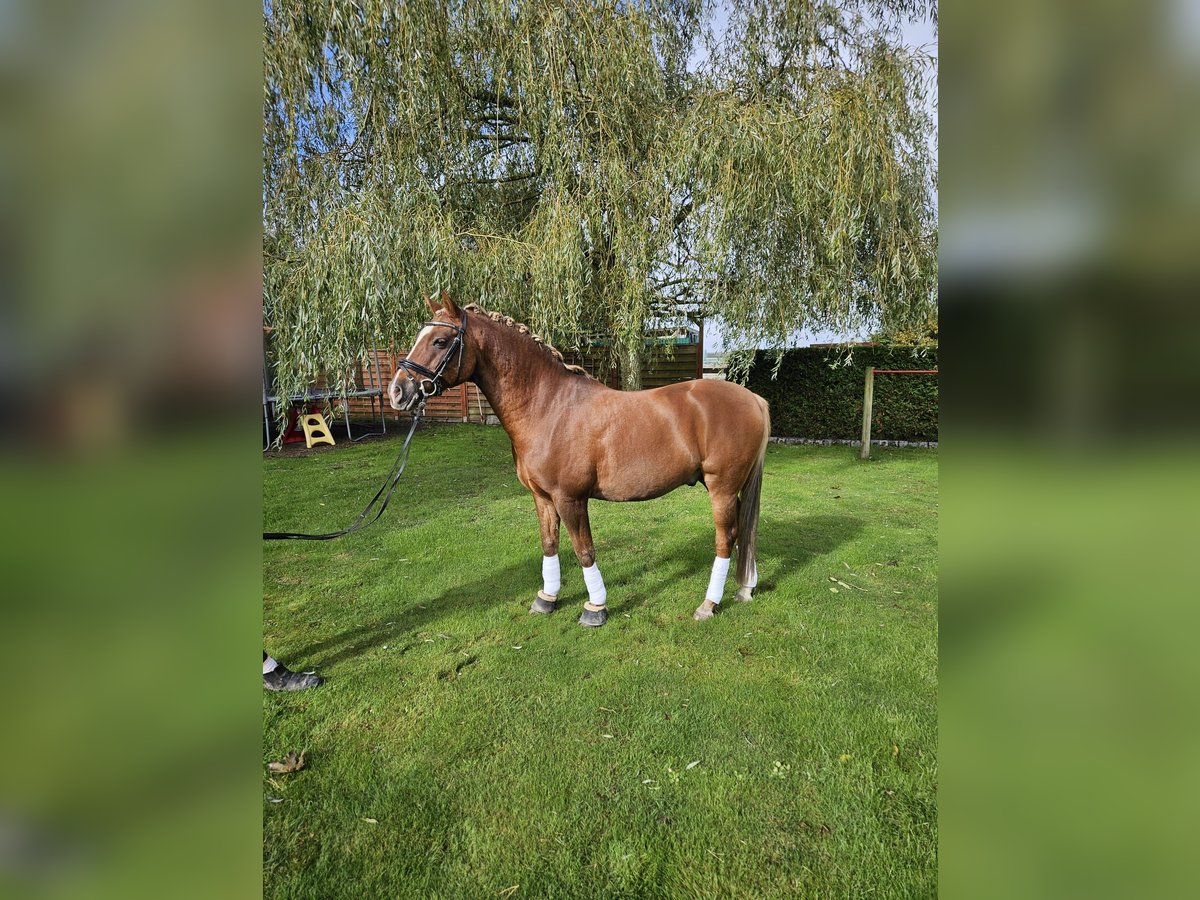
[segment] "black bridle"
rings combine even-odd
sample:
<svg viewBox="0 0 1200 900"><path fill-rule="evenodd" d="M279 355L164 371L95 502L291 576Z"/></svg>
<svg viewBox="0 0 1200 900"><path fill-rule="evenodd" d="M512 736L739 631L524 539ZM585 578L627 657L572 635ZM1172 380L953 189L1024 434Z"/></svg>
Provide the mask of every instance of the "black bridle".
<svg viewBox="0 0 1200 900"><path fill-rule="evenodd" d="M428 368L407 358L397 361L397 368L404 371L415 383L417 392L405 409L411 408L418 400L423 404L425 400L440 394L448 387L442 376L451 359L458 357L456 375L461 375L465 342L467 331L467 313L460 310L461 325L433 320L426 322L424 327L446 327L455 331L455 335L435 369Z"/></svg>

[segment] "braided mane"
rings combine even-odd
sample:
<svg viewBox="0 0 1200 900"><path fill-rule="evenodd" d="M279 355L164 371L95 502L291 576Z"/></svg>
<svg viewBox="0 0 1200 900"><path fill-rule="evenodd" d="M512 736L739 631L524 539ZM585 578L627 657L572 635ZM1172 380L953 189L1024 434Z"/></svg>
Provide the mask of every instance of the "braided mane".
<svg viewBox="0 0 1200 900"><path fill-rule="evenodd" d="M520 334L528 336L532 341L540 346L563 365L565 369L575 374L590 378L592 376L582 367L566 363L561 352L548 343L540 336L532 332L527 325L516 322L513 318L494 311L489 311L476 304L468 304L463 308L469 311L478 313L492 320L515 330Z"/></svg>

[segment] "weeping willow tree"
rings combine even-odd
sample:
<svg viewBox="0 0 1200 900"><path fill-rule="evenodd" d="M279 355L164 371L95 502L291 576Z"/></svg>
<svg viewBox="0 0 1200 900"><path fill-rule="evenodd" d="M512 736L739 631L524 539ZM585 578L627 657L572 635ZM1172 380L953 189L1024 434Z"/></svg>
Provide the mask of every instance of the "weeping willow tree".
<svg viewBox="0 0 1200 900"><path fill-rule="evenodd" d="M265 0L264 119L264 316L273 329L279 389L290 392L320 374L344 379L369 347L402 347L426 315L421 295L441 290L524 320L565 351L601 346L620 367L625 388L639 386L647 323L683 316L718 316L735 342L780 347L802 327L848 332L925 320L934 301L936 238L924 90L930 74L930 58L900 45L897 26L907 17L937 15L931 0L751 0L717 8L710 0L553 0L352 0Z"/></svg>

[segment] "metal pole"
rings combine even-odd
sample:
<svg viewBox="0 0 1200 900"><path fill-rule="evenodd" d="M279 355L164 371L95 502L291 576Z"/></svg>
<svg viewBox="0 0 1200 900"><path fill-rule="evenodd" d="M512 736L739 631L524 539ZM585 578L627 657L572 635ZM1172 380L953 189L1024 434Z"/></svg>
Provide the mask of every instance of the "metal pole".
<svg viewBox="0 0 1200 900"><path fill-rule="evenodd" d="M379 391L380 414L383 434L386 435L386 426L385 409L384 405L385 399L386 389L383 384L379 366L379 349L374 347L372 351L375 371L375 386Z"/></svg>
<svg viewBox="0 0 1200 900"><path fill-rule="evenodd" d="M271 441L271 430L269 420L269 413L268 411L269 405L265 389L264 388L263 399L263 415L265 434L265 444L263 450L264 453L269 449Z"/></svg>
<svg viewBox="0 0 1200 900"><path fill-rule="evenodd" d="M271 440L271 430L269 416L270 402L268 392L268 381L269 377L267 359L266 354L264 349L262 373L263 377L262 385L263 389L263 414L265 433L265 445L262 452L266 452L270 448Z"/></svg>

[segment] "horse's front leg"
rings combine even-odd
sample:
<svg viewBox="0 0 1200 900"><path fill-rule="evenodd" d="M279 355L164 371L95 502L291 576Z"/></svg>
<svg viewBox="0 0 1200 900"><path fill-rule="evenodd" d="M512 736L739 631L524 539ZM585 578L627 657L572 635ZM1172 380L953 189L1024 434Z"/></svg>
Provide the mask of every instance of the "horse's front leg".
<svg viewBox="0 0 1200 900"><path fill-rule="evenodd" d="M543 614L553 612L556 607L557 598L561 585L560 565L558 555L560 531L560 518L551 498L534 493L534 497L540 525L542 549L543 553L542 564L543 587L531 606L530 614Z"/></svg>
<svg viewBox="0 0 1200 900"><path fill-rule="evenodd" d="M603 626L606 621L606 591L602 576L596 562L588 515L587 498L581 500L569 499L560 499L556 504L559 513L567 529L576 555L581 566L589 597L579 621L581 625L592 627Z"/></svg>

